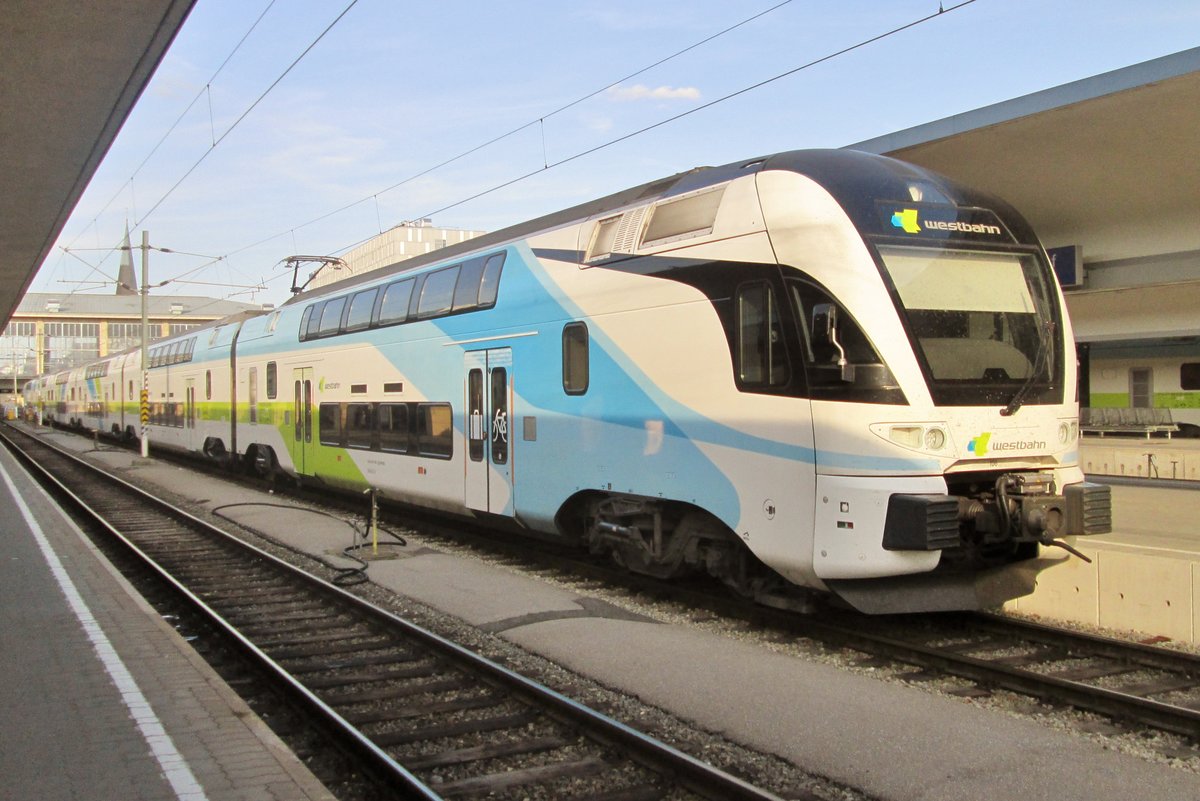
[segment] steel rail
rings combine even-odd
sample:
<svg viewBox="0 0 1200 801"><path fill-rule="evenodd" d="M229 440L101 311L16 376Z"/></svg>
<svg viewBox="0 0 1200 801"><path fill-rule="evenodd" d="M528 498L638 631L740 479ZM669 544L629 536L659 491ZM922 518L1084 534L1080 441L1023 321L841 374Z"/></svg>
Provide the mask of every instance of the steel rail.
<svg viewBox="0 0 1200 801"><path fill-rule="evenodd" d="M226 636L256 664L287 690L292 697L345 738L355 751L384 774L398 783L412 798L438 801L442 798L366 737L245 636L207 603L197 596L138 546L121 533L119 529L78 494L65 485L46 467L36 461L5 432L0 432L6 446L29 469L37 473L77 510L101 527L128 553L133 556ZM143 490L42 441L41 445L81 468L174 518L200 529L220 533L224 538L234 539L205 522L150 495ZM247 543L237 541L257 556L290 569L290 565Z"/></svg>
<svg viewBox="0 0 1200 801"><path fill-rule="evenodd" d="M579 728L595 739L625 751L630 758L704 798L734 801L782 801L779 797L693 757L479 655L462 646L372 604L351 593L278 558L92 464L36 438L31 439L76 466L199 531L240 548L296 579L461 665L466 665L492 682L548 710L556 719ZM268 670L277 675L313 709L350 737L368 756L423 799L442 798L305 687L202 600L191 592L105 520L100 523L215 622ZM76 503L93 515L85 502L55 479L51 479ZM12 450L23 451L6 435L2 435ZM49 475L39 464L38 472Z"/></svg>

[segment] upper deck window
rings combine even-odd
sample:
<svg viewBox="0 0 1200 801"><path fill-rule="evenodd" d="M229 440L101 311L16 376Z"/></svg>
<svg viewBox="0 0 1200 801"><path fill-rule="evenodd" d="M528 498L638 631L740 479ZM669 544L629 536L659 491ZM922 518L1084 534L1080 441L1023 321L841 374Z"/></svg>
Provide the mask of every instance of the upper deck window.
<svg viewBox="0 0 1200 801"><path fill-rule="evenodd" d="M356 293L352 296L344 330L350 332L367 328L370 324L372 314L378 292L378 287Z"/></svg>
<svg viewBox="0 0 1200 801"><path fill-rule="evenodd" d="M456 265L451 267L442 269L429 274L426 279L422 288L417 313L418 318L426 318L436 316L452 309L456 286L461 266Z"/></svg>
<svg viewBox="0 0 1200 801"><path fill-rule="evenodd" d="M677 240L711 233L724 192L725 187L721 186L681 198L665 201L655 206L642 241L643 246L662 244Z"/></svg>

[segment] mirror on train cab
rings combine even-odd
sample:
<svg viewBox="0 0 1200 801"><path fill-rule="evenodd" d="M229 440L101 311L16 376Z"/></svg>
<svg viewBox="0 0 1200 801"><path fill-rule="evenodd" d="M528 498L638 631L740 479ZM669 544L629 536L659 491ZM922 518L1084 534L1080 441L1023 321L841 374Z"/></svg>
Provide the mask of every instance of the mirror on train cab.
<svg viewBox="0 0 1200 801"><path fill-rule="evenodd" d="M821 346L828 347L832 346L837 352L836 364L840 369L840 381L851 383L854 381L855 366L847 362L844 349L838 339L838 307L831 303L820 303L813 306L812 315L811 335L814 348Z"/></svg>

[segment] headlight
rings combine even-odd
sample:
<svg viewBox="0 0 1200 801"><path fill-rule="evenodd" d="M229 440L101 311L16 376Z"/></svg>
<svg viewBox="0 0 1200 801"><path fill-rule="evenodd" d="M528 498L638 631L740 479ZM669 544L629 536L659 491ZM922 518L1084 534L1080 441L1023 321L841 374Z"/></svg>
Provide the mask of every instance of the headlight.
<svg viewBox="0 0 1200 801"><path fill-rule="evenodd" d="M940 428L933 427L926 430L924 436L925 447L931 450L937 451L942 449L946 443L946 433Z"/></svg>
<svg viewBox="0 0 1200 801"><path fill-rule="evenodd" d="M892 442L903 447L919 451L942 451L948 444L948 435L942 424L911 424L909 425L875 425L871 427L877 434L884 436Z"/></svg>
<svg viewBox="0 0 1200 801"><path fill-rule="evenodd" d="M918 426L891 426L889 433L889 438L897 444L911 448L919 448L922 436L922 428Z"/></svg>

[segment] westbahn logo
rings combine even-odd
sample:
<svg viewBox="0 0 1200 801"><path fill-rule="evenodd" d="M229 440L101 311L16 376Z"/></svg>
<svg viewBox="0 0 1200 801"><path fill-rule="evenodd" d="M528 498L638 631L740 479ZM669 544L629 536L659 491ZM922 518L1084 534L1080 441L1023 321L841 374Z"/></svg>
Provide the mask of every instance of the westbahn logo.
<svg viewBox="0 0 1200 801"><path fill-rule="evenodd" d="M956 239L980 240L994 242L999 235L1010 239L998 217L988 209L975 209L969 206L958 206L943 204L930 204L907 206L881 203L878 207L885 228L902 230L905 234L922 238L952 236Z"/></svg>
<svg viewBox="0 0 1200 801"><path fill-rule="evenodd" d="M918 222L918 210L914 209L904 209L893 213L891 217L891 223L894 227L899 228L910 234L916 234L921 232L921 228Z"/></svg>
<svg viewBox="0 0 1200 801"><path fill-rule="evenodd" d="M991 442L992 432L985 432L968 442L968 452L975 456L980 457L989 453L1002 452L1044 450L1048 447L1045 441L1035 440L1018 440Z"/></svg>

